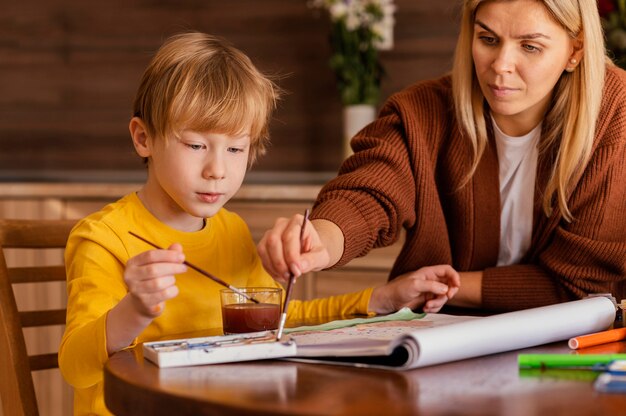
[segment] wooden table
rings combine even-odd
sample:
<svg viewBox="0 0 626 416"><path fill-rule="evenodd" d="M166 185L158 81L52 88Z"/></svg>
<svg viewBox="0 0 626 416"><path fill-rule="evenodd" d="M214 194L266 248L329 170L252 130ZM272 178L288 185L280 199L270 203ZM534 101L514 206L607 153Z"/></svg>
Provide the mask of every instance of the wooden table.
<svg viewBox="0 0 626 416"><path fill-rule="evenodd" d="M140 348L113 354L105 368L105 402L112 412L118 415L224 415L261 414L404 415L585 415L611 415L626 414L626 394L602 394L595 391L591 380L585 378L586 372L567 373L580 379L555 378L555 374L545 373L541 376L520 373L517 364L517 353L569 352L565 342L544 346L461 361L403 372L281 361L268 361L162 369L143 359ZM614 347L626 348L622 343L614 343Z"/></svg>

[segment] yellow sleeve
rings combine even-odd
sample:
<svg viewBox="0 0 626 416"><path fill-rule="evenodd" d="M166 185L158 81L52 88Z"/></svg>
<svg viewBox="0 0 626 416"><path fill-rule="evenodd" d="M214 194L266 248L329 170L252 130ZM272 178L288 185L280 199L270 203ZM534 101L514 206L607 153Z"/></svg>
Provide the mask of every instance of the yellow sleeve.
<svg viewBox="0 0 626 416"><path fill-rule="evenodd" d="M301 322L308 318L327 318L338 319L348 317L355 315L364 315L373 316L376 314L368 311L368 307L373 288L367 288L367 289L357 292L306 301L294 300L290 302L288 310L288 321L295 322Z"/></svg>
<svg viewBox="0 0 626 416"><path fill-rule="evenodd" d="M123 279L123 265L112 252L105 248L106 244L99 240L92 239L94 235L92 228L83 226L71 233L66 249L67 289L68 294L66 327L59 350L59 367L66 381L75 388L85 388L90 387L102 381L102 369L108 358L106 342L106 318L108 311L126 295L126 289Z"/></svg>

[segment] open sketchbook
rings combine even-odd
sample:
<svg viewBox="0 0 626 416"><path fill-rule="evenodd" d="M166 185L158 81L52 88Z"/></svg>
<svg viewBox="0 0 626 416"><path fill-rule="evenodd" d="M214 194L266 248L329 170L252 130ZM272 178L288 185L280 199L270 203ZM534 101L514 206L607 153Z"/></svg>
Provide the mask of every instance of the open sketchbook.
<svg viewBox="0 0 626 416"><path fill-rule="evenodd" d="M402 370L421 367L565 340L575 336L607 329L615 320L616 305L607 297L594 297L577 301L484 317L462 317L442 314L414 315L418 319L406 320L383 320L379 322L368 322L347 326L338 321L336 329L296 328L289 330L289 339L283 342L271 342L272 333L256 333L238 336L199 338L144 344L144 357L162 367L231 362L260 359L280 358Z"/></svg>

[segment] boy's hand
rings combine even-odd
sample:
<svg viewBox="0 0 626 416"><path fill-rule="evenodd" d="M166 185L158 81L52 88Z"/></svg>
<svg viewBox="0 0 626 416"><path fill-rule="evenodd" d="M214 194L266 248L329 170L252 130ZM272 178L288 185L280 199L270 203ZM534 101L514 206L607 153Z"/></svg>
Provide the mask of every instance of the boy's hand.
<svg viewBox="0 0 626 416"><path fill-rule="evenodd" d="M436 265L422 268L416 271L404 274L387 283L383 286L375 288L370 299L369 310L379 314L386 314L394 312L404 307L415 309L421 306L424 312L431 313L438 312L444 304L458 292L460 285L460 276L450 265Z"/></svg>
<svg viewBox="0 0 626 416"><path fill-rule="evenodd" d="M176 297L179 291L175 283L175 274L185 273L187 266L183 264L184 256L181 244L172 244L168 250L150 250L142 253L132 258L127 262L124 274L124 279L128 287L133 307L140 315L153 319L161 314L165 307L165 301Z"/></svg>

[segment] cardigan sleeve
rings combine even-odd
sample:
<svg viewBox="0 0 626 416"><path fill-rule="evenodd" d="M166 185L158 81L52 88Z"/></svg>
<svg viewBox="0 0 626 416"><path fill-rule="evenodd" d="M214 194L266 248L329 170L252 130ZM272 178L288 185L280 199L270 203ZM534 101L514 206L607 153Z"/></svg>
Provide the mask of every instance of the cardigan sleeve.
<svg viewBox="0 0 626 416"><path fill-rule="evenodd" d="M342 166L338 176L325 185L318 196L312 212L312 218L323 218L337 224L344 234L344 253L337 266L343 265L354 258L367 254L372 248L389 245L396 241L401 231L403 222L413 222L415 217L414 208L415 182L411 170L401 129L401 119L389 106L382 110L378 118L358 134L352 141L355 152Z"/></svg>
<svg viewBox="0 0 626 416"><path fill-rule="evenodd" d="M337 177L325 185L318 196L311 217L325 219L337 224L344 234L344 253L336 266L344 265L354 258L364 256L373 248L391 245L400 237L403 229L422 226L422 222L433 221L429 216L417 215L422 212L435 212L439 210L439 197L435 178L436 150L445 134L444 118L437 115L450 111L438 83L433 81L418 84L391 97L382 108L377 119L357 134L351 143L355 153L343 163ZM445 234L445 224L437 230L439 234Z"/></svg>

